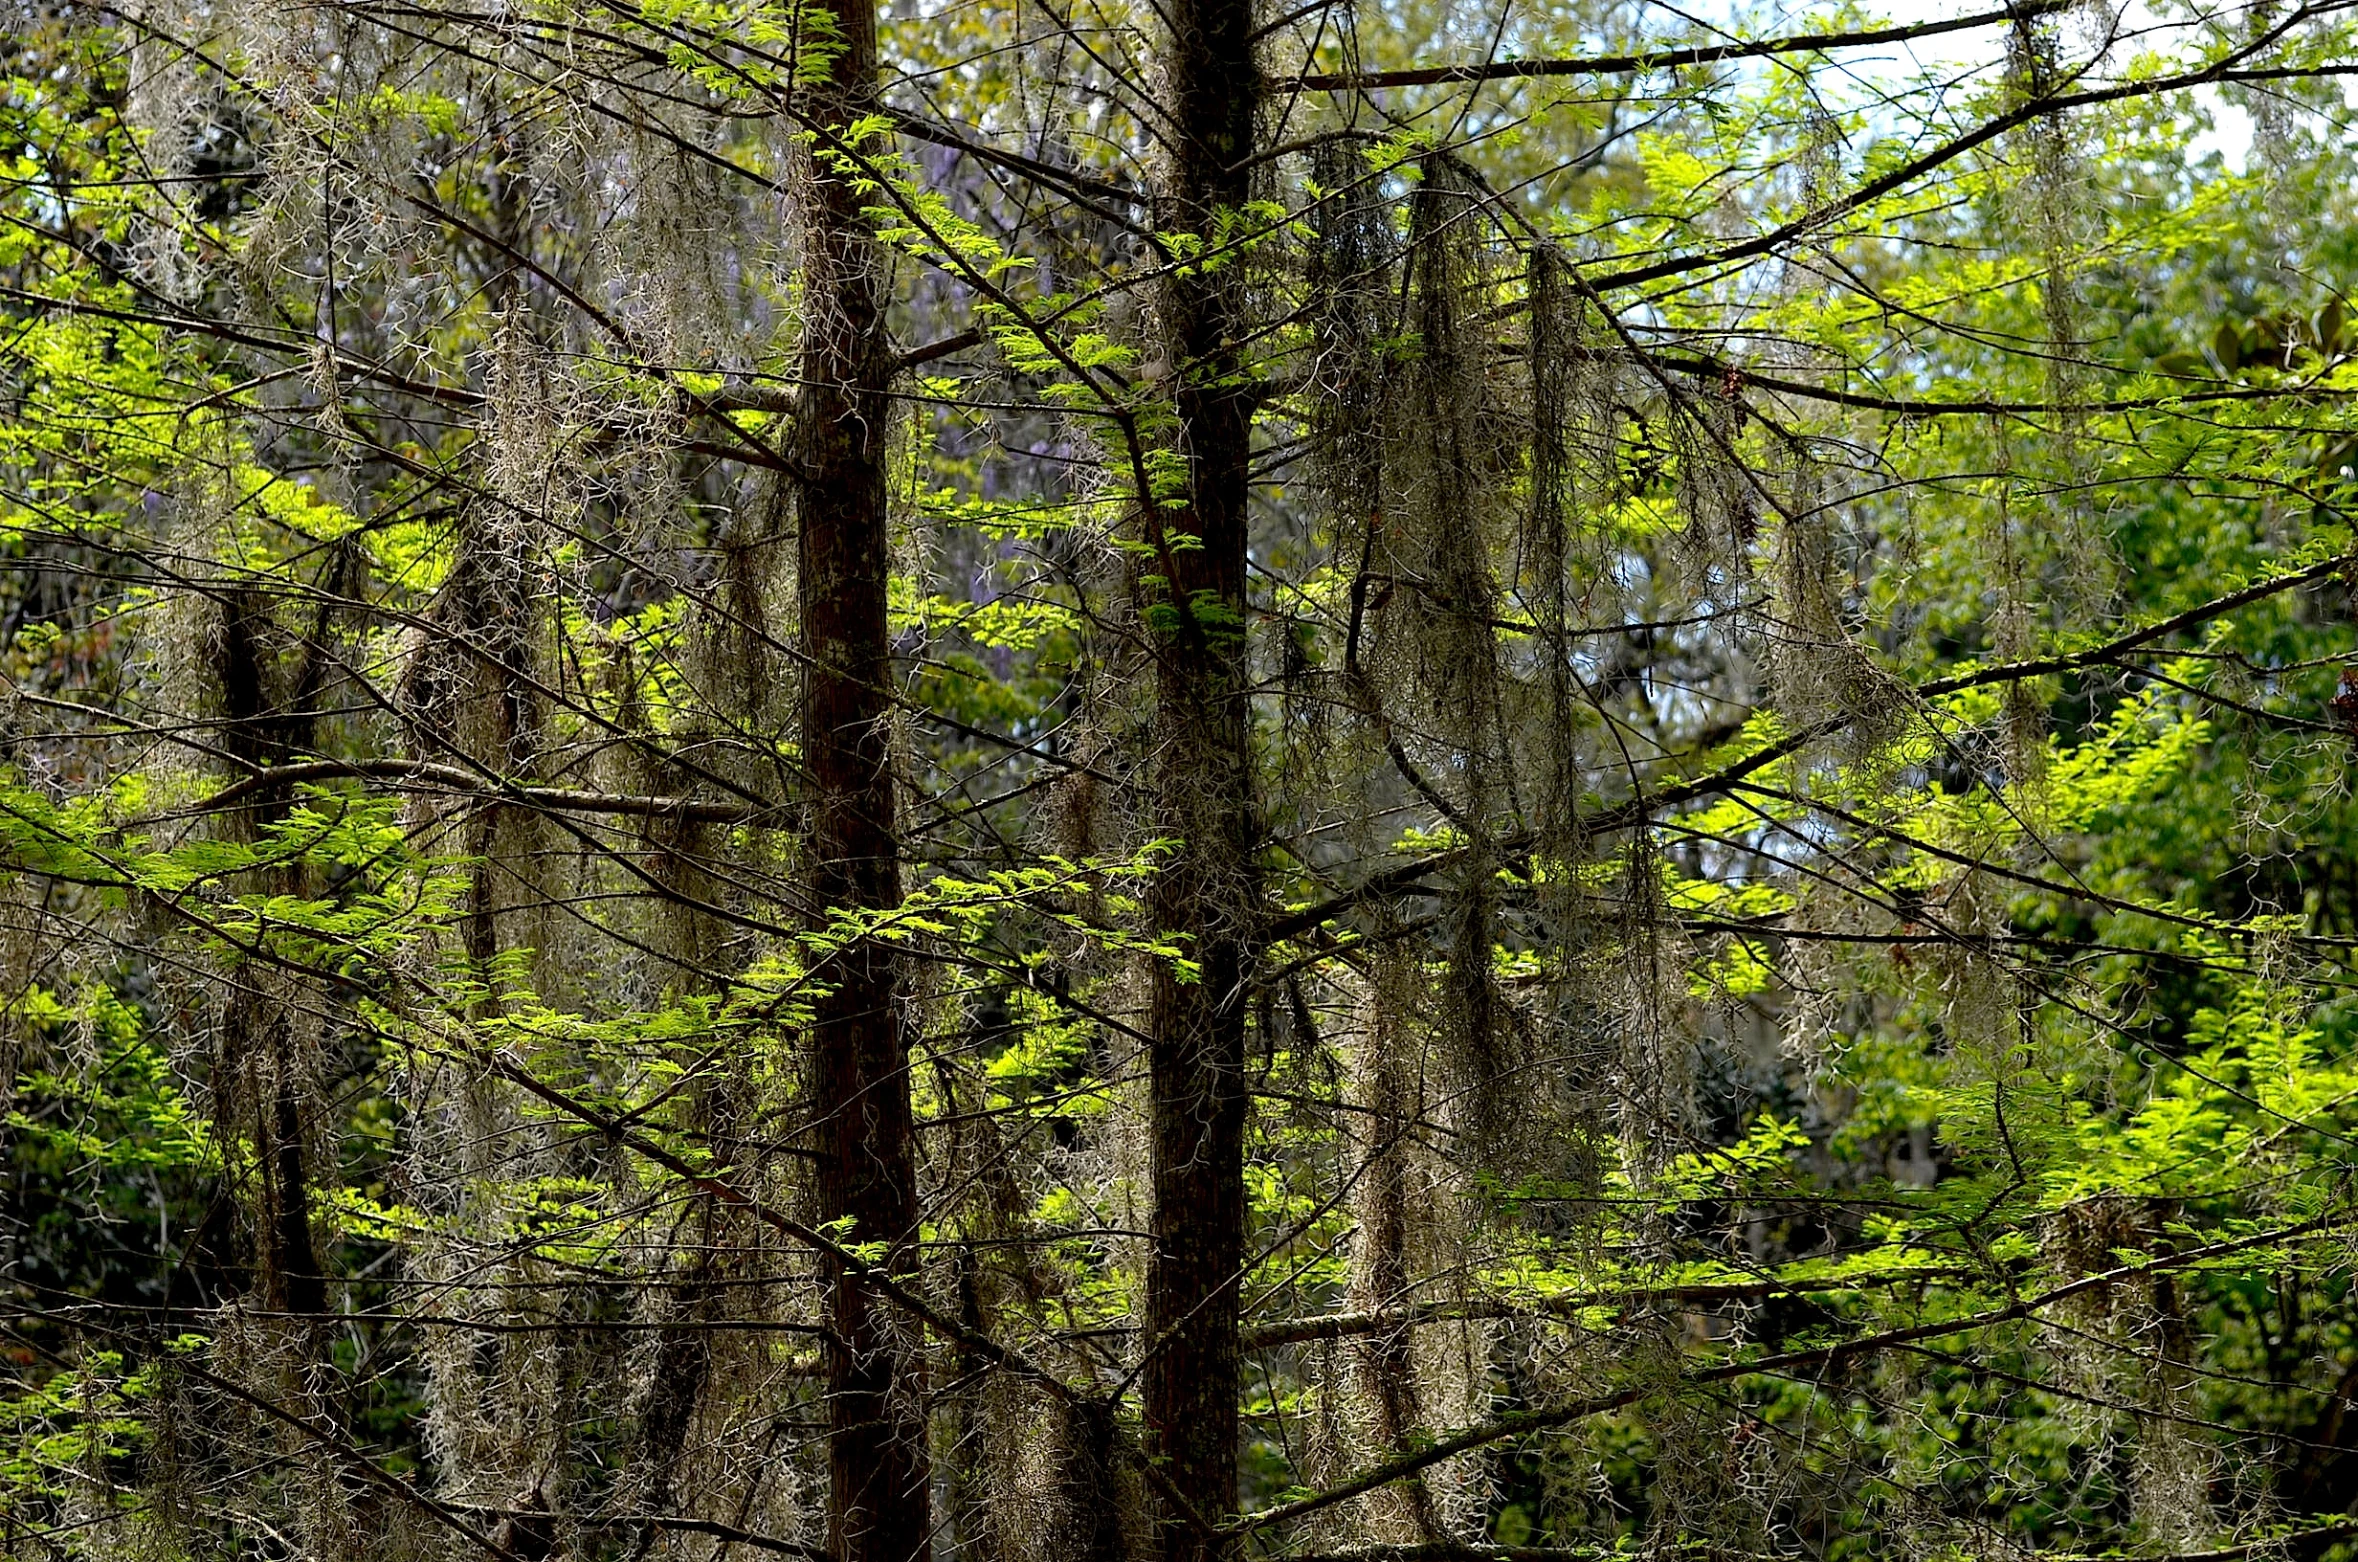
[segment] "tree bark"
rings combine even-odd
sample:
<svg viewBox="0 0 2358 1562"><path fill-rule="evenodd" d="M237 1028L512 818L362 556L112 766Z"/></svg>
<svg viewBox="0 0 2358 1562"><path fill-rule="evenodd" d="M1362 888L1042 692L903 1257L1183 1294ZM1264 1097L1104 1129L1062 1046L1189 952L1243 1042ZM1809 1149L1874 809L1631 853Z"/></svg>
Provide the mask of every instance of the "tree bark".
<svg viewBox="0 0 2358 1562"><path fill-rule="evenodd" d="M839 54L805 102L817 135L807 199L800 453L807 469L798 512L799 605L807 657L801 728L810 789L812 882L817 907L877 911L897 904L900 890L890 735L892 681L887 627L888 511L885 463L891 356L878 286L883 263L856 192L827 157L847 149L850 126L879 107L874 5L858 0L838 15ZM826 961L814 1023L819 1208L823 1221L848 1223L851 1242L887 1244L887 1270L912 1275L918 1217L910 1094L895 959L879 940L860 939ZM873 1284L838 1264L831 1275L829 1374L830 1553L841 1562L911 1562L927 1552L931 1528L918 1338Z"/></svg>
<svg viewBox="0 0 2358 1562"><path fill-rule="evenodd" d="M1244 1069L1254 895L1255 835L1245 631L1251 400L1238 371L1244 309L1240 258L1228 254L1169 282L1160 299L1180 447L1188 462L1184 496L1142 496L1142 513L1159 574L1141 577L1143 616L1157 634L1154 791L1157 832L1182 843L1155 881L1149 904L1155 930L1198 966L1193 980L1156 961L1150 1012L1151 1159L1154 1201L1145 1316L1149 1355L1141 1380L1148 1448L1175 1490L1203 1517L1216 1520L1237 1508L1239 1356L1237 1320L1246 1217L1242 1170L1248 1102ZM1157 230L1220 237L1219 215L1245 203L1257 105L1250 0L1180 0L1170 8L1165 77L1172 150L1155 208ZM1168 1562L1202 1562L1214 1545L1179 1515L1167 1514L1161 1532Z"/></svg>
<svg viewBox="0 0 2358 1562"><path fill-rule="evenodd" d="M243 1099L252 1131L258 1290L264 1308L315 1317L326 1309L326 1276L314 1233L304 1116L305 1061L291 1027L279 972L245 968L232 974L234 988L224 1009L216 1076L231 1099ZM248 766L263 767L309 756L313 747L330 630L328 610L345 581L341 559L322 582L324 589L293 689L286 688L271 641L272 603L258 590L238 590L224 606L215 671L220 683L223 751ZM224 822L232 837L252 841L295 802L290 788L266 787ZM285 865L265 876L274 892L293 895L317 893L303 868Z"/></svg>

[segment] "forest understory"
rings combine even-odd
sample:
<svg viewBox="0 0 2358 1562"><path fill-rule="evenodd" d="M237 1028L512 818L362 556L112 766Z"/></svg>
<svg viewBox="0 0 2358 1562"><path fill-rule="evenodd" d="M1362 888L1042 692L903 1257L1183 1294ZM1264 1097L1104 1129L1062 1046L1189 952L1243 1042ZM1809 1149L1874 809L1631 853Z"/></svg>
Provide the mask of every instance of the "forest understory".
<svg viewBox="0 0 2358 1562"><path fill-rule="evenodd" d="M1983 10L1585 0L0 0L0 1557L81 1562L656 1562L2350 1562L2358 1551L2358 410L2358 0L2004 0Z"/></svg>

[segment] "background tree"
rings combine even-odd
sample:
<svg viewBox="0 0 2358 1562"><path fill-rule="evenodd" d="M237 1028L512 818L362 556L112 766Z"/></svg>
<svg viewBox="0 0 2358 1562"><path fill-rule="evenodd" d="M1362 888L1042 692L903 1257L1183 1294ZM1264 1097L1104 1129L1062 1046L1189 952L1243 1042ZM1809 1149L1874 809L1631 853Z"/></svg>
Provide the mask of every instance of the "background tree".
<svg viewBox="0 0 2358 1562"><path fill-rule="evenodd" d="M2357 1079L2343 993L2358 922L2350 764L2347 17L2339 4L2124 16L2034 2L1908 24L1610 8L896 7L673 1L481 10L360 0L14 12L0 239L10 713L0 826L9 1058L7 1549L23 1555L1321 1557L2326 1553L2358 1536L2348 1260ZM2230 106L2252 126L2236 166L2197 139Z"/></svg>

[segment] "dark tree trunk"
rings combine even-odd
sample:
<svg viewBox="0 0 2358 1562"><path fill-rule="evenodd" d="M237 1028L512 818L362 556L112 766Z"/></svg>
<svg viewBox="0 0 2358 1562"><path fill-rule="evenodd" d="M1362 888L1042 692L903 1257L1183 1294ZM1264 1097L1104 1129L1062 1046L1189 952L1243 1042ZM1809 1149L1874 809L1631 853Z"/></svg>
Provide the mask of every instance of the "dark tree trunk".
<svg viewBox="0 0 2358 1562"><path fill-rule="evenodd" d="M304 1061L277 990L277 973L250 968L233 973L234 989L224 1009L217 1070L235 1098L242 1097L251 1124L258 1206L254 1212L260 1298L265 1309L315 1316L325 1311L325 1272L315 1242L303 1117ZM224 606L216 669L222 703L224 751L249 767L281 764L310 754L327 657L328 605L346 583L341 565L323 579L323 596L294 689L286 691L272 639L272 606L260 592L237 591ZM267 787L225 823L232 835L249 840L284 815L294 799L285 788ZM288 866L267 875L273 890L288 895L314 892L302 870Z"/></svg>
<svg viewBox="0 0 2358 1562"><path fill-rule="evenodd" d="M1191 982L1157 962L1150 1015L1153 1209L1146 1307L1150 1357L1141 1381L1149 1449L1176 1491L1204 1518L1216 1521L1237 1507L1239 1353L1237 1319L1246 1214L1242 1167L1248 1101L1244 1069L1252 925L1257 914L1245 629L1248 469L1253 401L1237 370L1244 304L1238 256L1172 281L1161 298L1181 450L1189 462L1184 503L1141 505L1158 574L1141 581L1147 622L1157 631L1155 826L1183 844L1154 885L1150 905L1155 928L1201 967ZM1257 96L1250 0L1181 0L1170 8L1165 101L1171 114L1172 156L1155 210L1157 229L1215 235L1218 215L1245 202ZM1169 1562L1196 1562L1213 1551L1207 1536L1174 1514L1162 1528Z"/></svg>
<svg viewBox="0 0 2358 1562"><path fill-rule="evenodd" d="M869 910L895 906L900 892L890 738L892 677L887 633L888 513L885 461L891 357L880 301L878 255L857 193L830 162L849 126L878 107L875 10L862 0L839 14L841 53L805 105L820 131L808 200L800 453L808 469L798 511L799 603L808 663L801 723L810 788L812 884L818 907ZM849 1222L851 1241L888 1244L888 1268L913 1274L917 1211L909 1080L898 1006L896 961L882 942L861 939L833 956L818 975L827 988L814 1017L821 1218ZM830 1551L843 1562L911 1562L929 1549L928 1468L916 1332L872 1285L841 1266L832 1276L829 1425L831 1461Z"/></svg>

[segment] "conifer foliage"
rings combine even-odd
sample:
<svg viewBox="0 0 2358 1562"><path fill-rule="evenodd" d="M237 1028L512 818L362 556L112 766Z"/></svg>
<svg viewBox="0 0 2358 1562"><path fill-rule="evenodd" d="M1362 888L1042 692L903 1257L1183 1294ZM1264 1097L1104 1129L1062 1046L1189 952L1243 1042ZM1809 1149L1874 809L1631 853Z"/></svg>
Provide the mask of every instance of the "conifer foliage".
<svg viewBox="0 0 2358 1562"><path fill-rule="evenodd" d="M1244 0L8 1L0 183L0 1552L19 1558L945 1562L1571 1562L1591 1558L2345 1557L2358 1542L2358 812L2358 352L2354 6L2029 0L1894 23L1862 9Z"/></svg>

